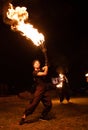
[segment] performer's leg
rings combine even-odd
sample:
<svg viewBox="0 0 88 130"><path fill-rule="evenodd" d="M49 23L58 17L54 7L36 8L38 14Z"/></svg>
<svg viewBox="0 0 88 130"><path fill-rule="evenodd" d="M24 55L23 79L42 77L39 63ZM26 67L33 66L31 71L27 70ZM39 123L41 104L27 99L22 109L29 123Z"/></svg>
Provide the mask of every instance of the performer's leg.
<svg viewBox="0 0 88 130"><path fill-rule="evenodd" d="M50 111L52 107L52 104L50 95L50 91L46 91L43 96L41 100L44 106L44 108L42 112L41 117L43 117L47 116Z"/></svg>
<svg viewBox="0 0 88 130"><path fill-rule="evenodd" d="M65 96L67 101L69 102L70 98L70 90L67 90Z"/></svg>
<svg viewBox="0 0 88 130"><path fill-rule="evenodd" d="M70 98L70 89L68 85L66 83L65 90L65 97L68 102L69 102Z"/></svg>
<svg viewBox="0 0 88 130"><path fill-rule="evenodd" d="M64 92L62 88L59 93L60 104L61 103L62 103L64 99Z"/></svg>
<svg viewBox="0 0 88 130"><path fill-rule="evenodd" d="M20 123L21 126L24 122L24 121L28 115L32 114L39 103L41 99L44 92L44 87L39 85L40 86L37 86L34 94L33 101L32 100L31 105L30 103L26 109L25 108L24 115L23 115L21 120Z"/></svg>

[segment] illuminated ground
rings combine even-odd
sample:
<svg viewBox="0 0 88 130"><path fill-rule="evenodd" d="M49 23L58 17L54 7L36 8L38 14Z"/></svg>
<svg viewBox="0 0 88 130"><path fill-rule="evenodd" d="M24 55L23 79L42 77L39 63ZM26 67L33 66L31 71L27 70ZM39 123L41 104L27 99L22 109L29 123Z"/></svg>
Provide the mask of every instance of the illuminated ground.
<svg viewBox="0 0 88 130"><path fill-rule="evenodd" d="M24 99L17 97L19 96L12 96L8 97L0 97L0 130L49 130L47 129L52 130L88 130L88 97L77 97L71 98L70 103L67 103L67 102L65 99L62 105L57 98L56 99L52 99L53 105L50 115L51 118L52 116L51 120L47 121L40 121L38 120L38 116L39 116L42 110L42 104L40 103L38 107L32 116L28 117L27 119L27 123L23 124L25 125L20 126L19 123L20 118L25 107L29 102L27 98L22 98Z"/></svg>

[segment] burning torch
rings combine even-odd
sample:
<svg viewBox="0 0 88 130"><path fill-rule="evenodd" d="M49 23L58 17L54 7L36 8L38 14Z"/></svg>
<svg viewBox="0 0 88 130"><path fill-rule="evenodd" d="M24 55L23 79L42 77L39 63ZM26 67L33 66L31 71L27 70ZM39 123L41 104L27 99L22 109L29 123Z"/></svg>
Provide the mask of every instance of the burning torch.
<svg viewBox="0 0 88 130"><path fill-rule="evenodd" d="M48 65L48 60L47 53L47 49L45 43L42 43L40 46L41 49L44 55L45 61L45 65Z"/></svg>
<svg viewBox="0 0 88 130"><path fill-rule="evenodd" d="M10 3L9 2L9 7L7 13L6 12L7 16L7 17L9 20L11 25L11 29L15 31L19 31L21 35L25 36L27 39L31 39L31 40L36 46L40 46L41 49L44 55L45 59L45 65L46 65L48 64L47 51L44 41L45 41L44 35L42 33L38 33L40 32L35 28L34 29L33 25L28 22L28 15L29 17L27 10L27 8L25 7L18 7L20 6L15 7ZM14 23L16 24L13 24Z"/></svg>

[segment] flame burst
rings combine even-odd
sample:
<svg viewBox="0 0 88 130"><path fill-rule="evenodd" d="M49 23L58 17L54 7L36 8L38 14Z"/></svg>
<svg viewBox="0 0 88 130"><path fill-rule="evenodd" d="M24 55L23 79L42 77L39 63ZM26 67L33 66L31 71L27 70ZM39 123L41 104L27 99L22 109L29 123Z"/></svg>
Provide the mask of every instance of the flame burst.
<svg viewBox="0 0 88 130"><path fill-rule="evenodd" d="M9 7L7 13L8 20L9 18L12 22L11 23L11 29L16 31L20 31L22 35L26 37L27 39L31 39L34 44L38 46L44 42L44 36L41 32L40 34L37 29L33 27L34 26L27 22L28 20L28 15L27 8L25 7L15 7L15 9L11 3L10 2Z"/></svg>

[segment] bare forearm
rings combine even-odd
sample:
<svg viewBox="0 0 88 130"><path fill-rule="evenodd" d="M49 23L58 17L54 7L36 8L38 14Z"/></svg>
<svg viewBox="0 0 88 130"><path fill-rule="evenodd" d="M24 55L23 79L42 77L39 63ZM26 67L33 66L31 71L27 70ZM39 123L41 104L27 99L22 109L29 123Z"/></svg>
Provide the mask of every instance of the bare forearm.
<svg viewBox="0 0 88 130"><path fill-rule="evenodd" d="M43 69L44 67L44 72L46 76L48 72L48 66L44 66Z"/></svg>
<svg viewBox="0 0 88 130"><path fill-rule="evenodd" d="M43 72L38 72L37 75L39 76L43 76L47 75L48 71L48 66L45 66L42 68Z"/></svg>

